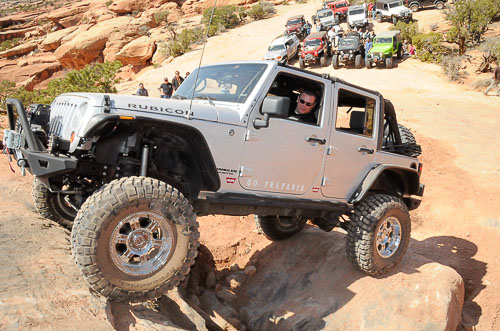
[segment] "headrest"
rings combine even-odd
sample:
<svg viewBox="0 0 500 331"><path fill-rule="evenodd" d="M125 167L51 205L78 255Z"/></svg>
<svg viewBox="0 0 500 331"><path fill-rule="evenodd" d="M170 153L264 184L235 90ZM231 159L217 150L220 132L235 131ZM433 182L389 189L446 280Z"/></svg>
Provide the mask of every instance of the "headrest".
<svg viewBox="0 0 500 331"><path fill-rule="evenodd" d="M365 127L365 112L363 111L353 111L351 112L350 121L350 128L358 130L363 131Z"/></svg>

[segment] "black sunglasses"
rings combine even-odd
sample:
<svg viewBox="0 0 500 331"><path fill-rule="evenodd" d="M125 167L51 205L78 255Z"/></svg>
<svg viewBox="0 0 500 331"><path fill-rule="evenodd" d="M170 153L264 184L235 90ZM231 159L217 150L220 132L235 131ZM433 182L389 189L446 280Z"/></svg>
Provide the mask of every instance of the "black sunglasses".
<svg viewBox="0 0 500 331"><path fill-rule="evenodd" d="M299 98L299 102L302 104L304 104L309 107L313 105L314 103L307 102L301 98Z"/></svg>

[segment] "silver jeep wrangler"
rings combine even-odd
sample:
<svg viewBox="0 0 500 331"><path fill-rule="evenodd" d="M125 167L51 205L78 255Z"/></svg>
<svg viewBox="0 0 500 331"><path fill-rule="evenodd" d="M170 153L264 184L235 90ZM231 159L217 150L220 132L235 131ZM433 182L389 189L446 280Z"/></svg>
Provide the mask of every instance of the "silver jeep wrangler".
<svg viewBox="0 0 500 331"><path fill-rule="evenodd" d="M409 244L411 228L409 211L419 206L424 187L420 182L422 165L417 158L421 151L410 131L397 123L394 108L381 94L334 78L297 69L269 60L208 65L192 72L170 100L135 96L82 93L69 93L58 96L51 105L34 105L27 113L18 99L7 99L10 130L5 130L4 151L14 157L18 166L34 175L33 195L37 209L41 215L72 227L72 251L76 262L88 284L96 291L112 300L137 303L158 297L179 283L189 272L197 253L199 235L196 217L210 214L243 215L254 214L257 225L267 237L273 240L283 240L299 232L308 221L327 232L338 226L347 231L347 256L354 266L371 275L383 274L394 268L402 258ZM305 88L316 94L315 123L302 122L293 116L300 92Z"/></svg>

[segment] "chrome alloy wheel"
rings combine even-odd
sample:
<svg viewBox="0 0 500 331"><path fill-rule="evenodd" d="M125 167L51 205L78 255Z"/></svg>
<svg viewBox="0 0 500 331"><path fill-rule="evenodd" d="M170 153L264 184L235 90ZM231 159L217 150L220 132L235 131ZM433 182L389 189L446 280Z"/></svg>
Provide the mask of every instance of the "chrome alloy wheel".
<svg viewBox="0 0 500 331"><path fill-rule="evenodd" d="M401 225L399 221L396 217L391 216L384 220L380 225L376 234L376 246L378 254L383 258L388 258L392 256L397 250L401 242Z"/></svg>
<svg viewBox="0 0 500 331"><path fill-rule="evenodd" d="M112 233L109 247L112 260L117 268L121 271L132 276L143 276L151 274L158 270L168 261L176 243L175 229L173 223L166 220L164 216L154 212L149 211L147 212L139 212L131 214L118 223Z"/></svg>

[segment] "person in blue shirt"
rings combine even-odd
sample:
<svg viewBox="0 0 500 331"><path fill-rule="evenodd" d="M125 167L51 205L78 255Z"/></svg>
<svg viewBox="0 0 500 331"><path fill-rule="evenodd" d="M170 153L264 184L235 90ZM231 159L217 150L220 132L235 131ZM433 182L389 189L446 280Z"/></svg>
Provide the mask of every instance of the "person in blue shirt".
<svg viewBox="0 0 500 331"><path fill-rule="evenodd" d="M145 88L143 83L141 83L139 84L139 88L136 92L136 95L143 96L148 96L148 92Z"/></svg>
<svg viewBox="0 0 500 331"><path fill-rule="evenodd" d="M371 39L367 39L367 41L366 41L364 46L365 50L365 61L367 57L367 55L372 47L373 45L373 44Z"/></svg>

